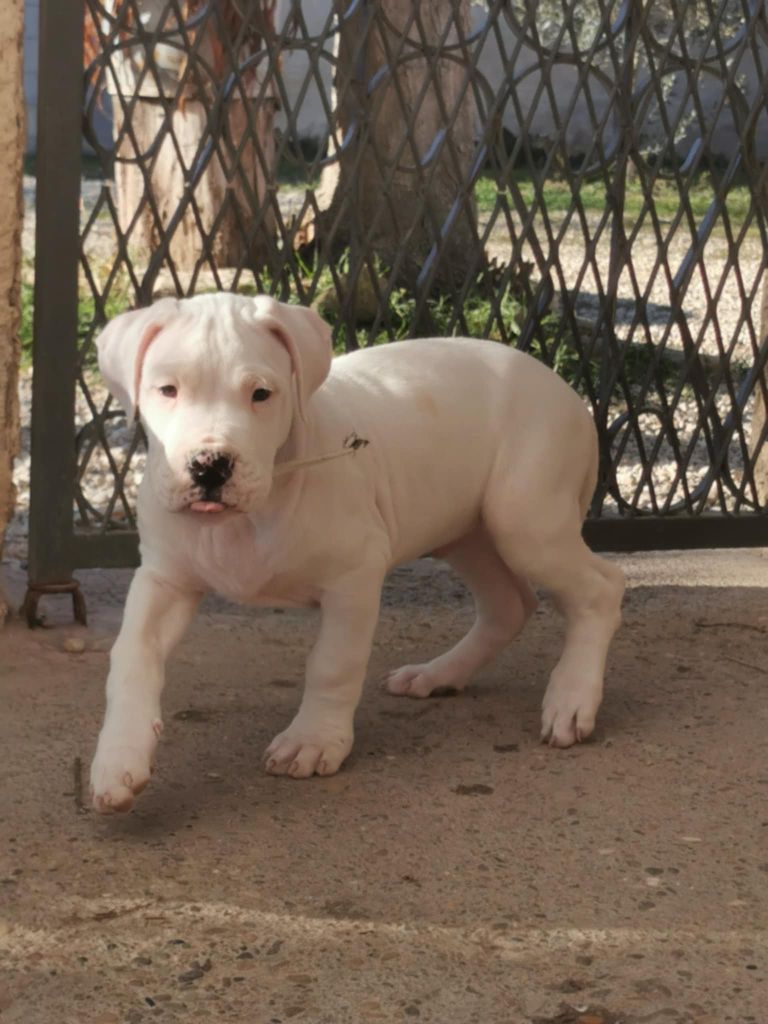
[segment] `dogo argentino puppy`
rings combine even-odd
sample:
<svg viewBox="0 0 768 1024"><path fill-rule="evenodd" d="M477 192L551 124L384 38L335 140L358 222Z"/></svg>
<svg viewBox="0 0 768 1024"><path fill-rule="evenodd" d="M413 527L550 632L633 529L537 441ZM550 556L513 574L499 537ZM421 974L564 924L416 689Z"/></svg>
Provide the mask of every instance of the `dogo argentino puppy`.
<svg viewBox="0 0 768 1024"><path fill-rule="evenodd" d="M385 575L392 567L431 552L449 562L474 594L477 616L470 630L452 649L426 664L405 665L388 675L390 693L423 698L444 688L459 689L519 633L536 604L531 584L548 589L566 620L565 644L544 696L542 737L555 746L567 746L590 735L601 698L608 645L619 623L623 581L620 570L589 551L580 530L596 482L597 444L592 418L578 396L544 364L496 342L451 338L411 340L374 347L332 360L331 330L313 311L267 298L221 294L169 300L114 318L97 341L102 374L129 417L139 413L148 439L148 461L138 500L142 561L130 587L122 627L111 654L106 713L90 775L94 806L99 811L127 810L148 780L161 727L160 701L166 661L208 590L241 602L272 606L320 606L321 630L307 662L304 694L297 715L265 750L267 772L299 778L336 773L353 745L353 721L367 669ZM355 434L369 444L349 455L343 442Z"/></svg>

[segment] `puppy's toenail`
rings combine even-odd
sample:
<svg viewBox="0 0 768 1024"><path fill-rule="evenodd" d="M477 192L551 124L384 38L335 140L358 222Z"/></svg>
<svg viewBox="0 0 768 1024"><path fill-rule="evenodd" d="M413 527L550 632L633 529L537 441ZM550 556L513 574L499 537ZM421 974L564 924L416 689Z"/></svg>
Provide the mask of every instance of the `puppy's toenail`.
<svg viewBox="0 0 768 1024"><path fill-rule="evenodd" d="M133 778L130 772L126 772L123 777L123 782L126 787L131 789L133 785Z"/></svg>

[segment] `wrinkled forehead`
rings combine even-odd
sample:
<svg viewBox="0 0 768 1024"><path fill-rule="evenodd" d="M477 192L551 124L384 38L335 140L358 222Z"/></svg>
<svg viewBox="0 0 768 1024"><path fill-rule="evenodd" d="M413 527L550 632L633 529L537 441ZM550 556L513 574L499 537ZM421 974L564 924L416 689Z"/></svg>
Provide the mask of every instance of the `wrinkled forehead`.
<svg viewBox="0 0 768 1024"><path fill-rule="evenodd" d="M162 371L198 377L202 380L262 375L266 373L283 377L290 376L291 369L290 358L284 347L270 330L248 317L243 315L237 306L195 305L191 303L160 331L148 349L144 366L144 374Z"/></svg>

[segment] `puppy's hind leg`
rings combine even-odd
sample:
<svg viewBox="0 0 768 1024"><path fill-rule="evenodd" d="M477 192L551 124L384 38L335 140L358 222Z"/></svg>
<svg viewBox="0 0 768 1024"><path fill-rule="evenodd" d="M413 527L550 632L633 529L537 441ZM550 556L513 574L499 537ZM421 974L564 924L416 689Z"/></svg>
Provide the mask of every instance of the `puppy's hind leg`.
<svg viewBox="0 0 768 1024"><path fill-rule="evenodd" d="M566 619L565 645L559 661L552 672L543 703L542 738L555 746L566 747L589 736L594 727L596 714L602 699L605 665L610 642L620 622L624 580L620 567L593 554L581 538L581 513L575 501L572 506L535 518L514 517L515 528L510 529L500 517L491 518L489 524L499 552L512 571L521 574L550 592L558 609Z"/></svg>
<svg viewBox="0 0 768 1024"><path fill-rule="evenodd" d="M435 553L451 565L473 594L476 608L476 619L469 631L454 647L428 663L407 665L390 673L386 680L386 688L391 694L423 698L440 692L461 690L479 668L491 661L519 634L537 604L536 598L527 580L512 573L499 556L490 537L483 527L479 527L456 543Z"/></svg>

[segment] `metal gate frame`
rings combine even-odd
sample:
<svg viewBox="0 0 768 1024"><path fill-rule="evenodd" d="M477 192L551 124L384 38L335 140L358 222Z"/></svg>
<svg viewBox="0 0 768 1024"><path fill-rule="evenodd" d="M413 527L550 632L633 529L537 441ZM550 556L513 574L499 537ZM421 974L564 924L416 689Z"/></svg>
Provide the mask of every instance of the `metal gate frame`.
<svg viewBox="0 0 768 1024"><path fill-rule="evenodd" d="M84 622L85 609L72 573L78 568L135 566L138 562L138 535L131 530L92 535L75 530L72 490L77 467L73 436L78 324L79 213L81 170L83 78L82 4L42 0L40 11L40 75L39 84L33 353L34 371L32 408L29 549L29 587L25 608L30 624L35 620L37 603L42 593L73 593L76 615ZM768 546L768 511L746 514L652 515L618 516L587 520L584 530L585 538L596 550L621 552L691 548ZM768 338L761 337L762 348L768 347Z"/></svg>

